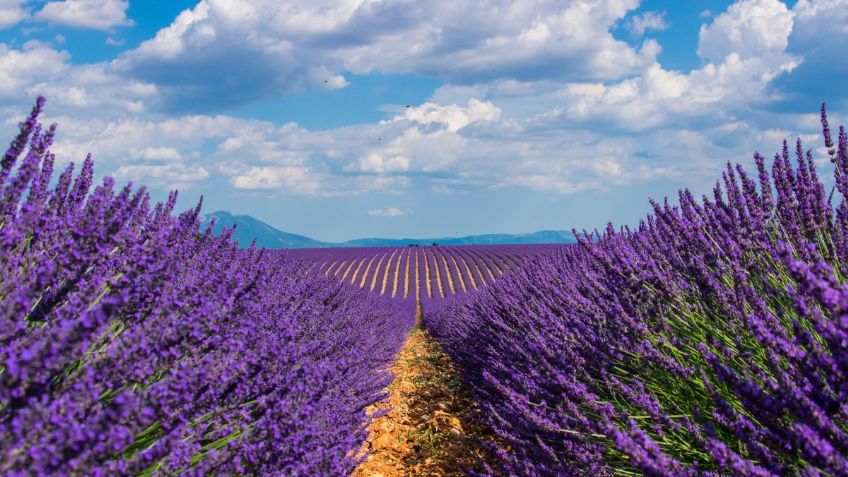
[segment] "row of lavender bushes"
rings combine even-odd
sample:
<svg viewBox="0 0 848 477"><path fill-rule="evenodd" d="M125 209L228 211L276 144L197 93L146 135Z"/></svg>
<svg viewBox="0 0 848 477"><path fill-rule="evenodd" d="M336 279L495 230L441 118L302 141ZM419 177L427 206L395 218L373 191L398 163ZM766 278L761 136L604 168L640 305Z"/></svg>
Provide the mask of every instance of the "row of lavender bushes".
<svg viewBox="0 0 848 477"><path fill-rule="evenodd" d="M635 230L607 228L604 233L586 234L580 244L531 263L483 291L426 316L424 321L458 363L480 403L485 421L503 438L496 451L504 463L493 473L535 476L574 475L827 475L848 476L848 235L848 137L841 127L834 147L822 105L824 140L835 166L835 198L818 177L811 152L803 150L799 139L793 154L785 142L768 169L764 158L755 153L758 174L753 178L740 166L728 165L711 198L696 200L688 190L679 192L679 205L653 203L653 211Z"/></svg>
<svg viewBox="0 0 848 477"><path fill-rule="evenodd" d="M379 399L390 377L385 371L414 321L414 312L311 273L281 253L239 248L227 233L213 238L211 228L199 229L199 208L173 216L176 194L150 208L146 191L128 186L118 189L109 177L93 189L93 162L87 158L77 176L70 164L50 187L55 157L49 151L56 127L44 128L37 121L45 100L41 97L0 164L0 475L347 475L356 464L365 434L365 407Z"/></svg>

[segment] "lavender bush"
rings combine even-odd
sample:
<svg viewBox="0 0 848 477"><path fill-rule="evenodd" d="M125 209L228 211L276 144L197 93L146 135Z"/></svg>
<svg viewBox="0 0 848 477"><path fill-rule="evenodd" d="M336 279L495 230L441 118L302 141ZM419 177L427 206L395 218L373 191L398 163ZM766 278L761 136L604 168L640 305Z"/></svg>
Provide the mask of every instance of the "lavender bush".
<svg viewBox="0 0 848 477"><path fill-rule="evenodd" d="M109 177L93 189L93 164L89 156L76 176L71 163L50 186L55 158L50 149L56 126L45 128L37 121L45 101L41 97L0 163L0 475L199 475L220 474L344 475L355 466L365 433L365 407L381 398L390 377L385 371L413 323L415 314L390 301L363 293L307 271L307 267L279 252L238 248L227 233L217 238L199 227L199 207L174 217L175 195L151 208L145 189L118 188Z"/></svg>
<svg viewBox="0 0 848 477"><path fill-rule="evenodd" d="M425 316L425 322L460 366L482 407L484 419L503 439L503 446L494 450L505 462L493 473L535 476L572 475L848 475L848 244L848 137L841 126L834 146L822 104L823 138L835 165L836 193L827 191L818 176L812 155L798 140L793 156L787 143L767 168L764 157L754 154L758 174L751 176L743 167L728 165L711 198L696 200L687 189L679 193L679 205L653 203L653 211L635 230L607 228L604 233L585 234L580 244L534 260L479 293L458 297L453 304Z"/></svg>

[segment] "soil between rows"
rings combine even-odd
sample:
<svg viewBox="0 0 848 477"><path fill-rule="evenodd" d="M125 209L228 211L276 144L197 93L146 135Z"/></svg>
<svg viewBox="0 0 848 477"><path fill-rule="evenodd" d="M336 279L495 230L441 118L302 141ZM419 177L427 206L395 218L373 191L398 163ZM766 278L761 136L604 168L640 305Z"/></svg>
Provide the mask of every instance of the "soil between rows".
<svg viewBox="0 0 848 477"><path fill-rule="evenodd" d="M458 372L448 355L443 352L438 342L431 337L419 324L410 333L391 371L395 377L389 388L390 398L368 409L369 414L388 408L389 412L373 421L369 428L369 436L362 450L371 454L353 473L352 477L441 476L468 475L464 469L483 470L483 462L490 460L478 442L494 440L494 434L475 420L476 405L468 389L461 383Z"/></svg>

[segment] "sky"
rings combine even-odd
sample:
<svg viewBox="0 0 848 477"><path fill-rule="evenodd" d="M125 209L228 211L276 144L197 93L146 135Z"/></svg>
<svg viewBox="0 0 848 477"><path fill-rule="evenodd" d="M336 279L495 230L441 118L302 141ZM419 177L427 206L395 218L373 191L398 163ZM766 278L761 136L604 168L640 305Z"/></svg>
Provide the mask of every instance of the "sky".
<svg viewBox="0 0 848 477"><path fill-rule="evenodd" d="M0 0L0 133L9 140L39 94L48 97L44 120L60 124L54 149L59 165L93 156L97 174L148 187L154 200L163 200L172 188L180 191L179 208L190 208L203 196L205 211L223 210L252 215L280 229L330 242L365 237L426 237L604 227L608 223L634 225L650 211L649 199L674 198L681 187L708 194L728 161L752 167L754 150L771 157L785 139L802 138L817 158L824 177L832 171L820 138L819 107L827 101L831 126L848 122L848 68L848 0L793 1L485 0Z"/></svg>

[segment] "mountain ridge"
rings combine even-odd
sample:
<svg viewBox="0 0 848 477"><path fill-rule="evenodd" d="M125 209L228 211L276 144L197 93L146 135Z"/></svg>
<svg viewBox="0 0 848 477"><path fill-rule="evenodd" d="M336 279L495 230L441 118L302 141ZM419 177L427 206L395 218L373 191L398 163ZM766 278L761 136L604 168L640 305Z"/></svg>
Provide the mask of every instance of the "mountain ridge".
<svg viewBox="0 0 848 477"><path fill-rule="evenodd" d="M385 247L415 245L430 245L434 243L441 245L487 245L571 243L576 242L571 232L559 230L546 230L521 234L484 234L459 237L415 238L402 238L398 239L375 237L361 238L338 243L319 241L306 236L282 231L247 214L235 214L221 210L203 215L202 225L208 224L213 217L217 221L212 233L219 235L224 229L237 225L232 238L238 241L240 247L245 248L255 239L257 246L271 249L284 248L319 248L342 247Z"/></svg>

